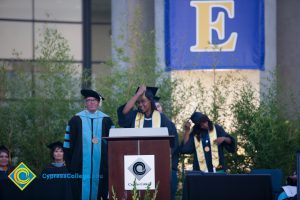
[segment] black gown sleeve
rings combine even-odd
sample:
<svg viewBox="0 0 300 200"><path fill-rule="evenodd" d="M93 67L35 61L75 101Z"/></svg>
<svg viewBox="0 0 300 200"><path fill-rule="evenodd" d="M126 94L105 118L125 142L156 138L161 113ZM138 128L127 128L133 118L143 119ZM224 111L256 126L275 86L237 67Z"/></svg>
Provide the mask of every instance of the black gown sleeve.
<svg viewBox="0 0 300 200"><path fill-rule="evenodd" d="M160 113L161 115L161 127L167 127L169 135L174 137L170 142L170 147L172 148L176 148L176 144L175 139L176 141L176 135L177 137L177 147L178 145L178 136L176 128L174 124L162 113Z"/></svg>
<svg viewBox="0 0 300 200"><path fill-rule="evenodd" d="M172 168L173 170L177 170L177 168L179 160L179 152L180 154L179 146L178 135L177 130L174 123L167 118L162 112L161 115L161 126L163 127L167 127L170 136L174 136L175 137L171 139L170 144L172 160Z"/></svg>
<svg viewBox="0 0 300 200"><path fill-rule="evenodd" d="M102 139L101 148L101 160L100 175L103 177L100 179L99 194L100 195L99 200L100 198L104 199L107 199L108 187L108 148L107 141L104 139ZM108 137L110 128L114 127L113 123L110 117L104 117L102 123L102 137Z"/></svg>
<svg viewBox="0 0 300 200"><path fill-rule="evenodd" d="M102 137L107 137L109 136L109 132L110 128L114 127L114 125L110 117L104 117L103 120L102 133Z"/></svg>
<svg viewBox="0 0 300 200"><path fill-rule="evenodd" d="M105 117L104 119L103 117L102 128L102 137L108 137L109 135L110 128L114 127L114 125L110 117ZM106 151L108 151L107 146L107 141L104 139L102 139L102 142L101 146L102 144L101 156L102 160L101 158L101 166L106 165L107 165L107 156L108 152Z"/></svg>
<svg viewBox="0 0 300 200"><path fill-rule="evenodd" d="M122 112L126 104L125 104L121 106L120 106L117 111L118 118L118 122L119 126L123 127L124 128L132 128L133 126L134 121L135 119L136 113L133 109L129 111L125 116Z"/></svg>
<svg viewBox="0 0 300 200"><path fill-rule="evenodd" d="M183 140L180 147L180 152L183 154L193 154L195 151L194 136L194 131L193 129L191 133L190 133L188 141L184 144Z"/></svg>
<svg viewBox="0 0 300 200"><path fill-rule="evenodd" d="M79 130L81 130L81 121L80 117L74 115L68 123L66 130L64 144L64 157L66 164L66 165L69 170L70 171L72 157L74 152L74 147L77 142L78 137L79 133Z"/></svg>
<svg viewBox="0 0 300 200"><path fill-rule="evenodd" d="M179 160L180 153L180 149L178 135L177 130L174 123L173 122L169 122L171 123L172 135L173 135L175 136L174 140L175 139L173 144L172 145L174 146L171 146L172 164L172 169L177 171Z"/></svg>
<svg viewBox="0 0 300 200"><path fill-rule="evenodd" d="M225 142L222 143L222 146L230 153L234 153L236 149L236 143L234 138L230 135L219 125L215 125L218 138L219 137L226 137L231 139L231 144L229 144Z"/></svg>

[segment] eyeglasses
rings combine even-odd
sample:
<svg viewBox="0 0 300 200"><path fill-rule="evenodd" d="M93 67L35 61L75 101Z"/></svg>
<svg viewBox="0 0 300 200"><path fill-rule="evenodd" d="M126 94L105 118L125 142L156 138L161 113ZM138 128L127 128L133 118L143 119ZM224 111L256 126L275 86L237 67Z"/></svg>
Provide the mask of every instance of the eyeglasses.
<svg viewBox="0 0 300 200"><path fill-rule="evenodd" d="M99 100L95 99L85 99L86 104L87 103L92 102L97 102Z"/></svg>

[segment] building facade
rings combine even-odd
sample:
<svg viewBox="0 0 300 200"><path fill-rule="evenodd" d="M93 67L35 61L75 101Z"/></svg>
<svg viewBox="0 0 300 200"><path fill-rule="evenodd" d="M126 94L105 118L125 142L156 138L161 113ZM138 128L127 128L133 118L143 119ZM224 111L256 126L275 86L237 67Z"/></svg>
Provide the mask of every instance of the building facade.
<svg viewBox="0 0 300 200"><path fill-rule="evenodd" d="M38 45L45 27L57 29L68 41L74 59L70 61L79 72L86 68L90 73L87 75L100 79L108 70L104 63L111 59L118 61L113 46L124 47L127 56L134 58L135 54L131 46L126 45L126 41L134 40L134 35L130 27L136 22L136 11L138 10L140 22L137 27L140 32L155 31L155 42L157 50L156 54L158 62L157 66L166 70L165 44L166 26L165 0L146 1L138 0L63 0L1 0L0 5L0 62L10 61L20 64L26 60L34 63L40 53L34 48ZM297 48L300 41L298 38L300 17L298 10L300 2L296 0L282 1L264 0L265 44L264 69L224 69L212 70L208 69L182 70L172 70L170 74L174 78L179 77L188 81L191 79L195 80L202 79L208 85L212 85L215 76L235 73L247 78L256 89L261 90L266 83L265 81L271 71L277 71L279 82L284 91L294 92L295 102L300 102L298 75L300 71L299 64L300 52ZM287 93L281 93L281 97L284 101ZM84 83L82 87L90 87L90 83ZM126 67L126 64L119 61L121 66ZM13 70L13 67L8 70Z"/></svg>

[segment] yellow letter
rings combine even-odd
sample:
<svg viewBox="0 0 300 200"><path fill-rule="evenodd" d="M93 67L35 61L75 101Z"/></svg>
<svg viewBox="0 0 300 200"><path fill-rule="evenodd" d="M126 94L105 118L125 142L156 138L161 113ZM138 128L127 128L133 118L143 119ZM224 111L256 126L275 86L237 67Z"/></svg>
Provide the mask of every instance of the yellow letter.
<svg viewBox="0 0 300 200"><path fill-rule="evenodd" d="M217 13L217 19L214 21L212 21L212 9L216 7L223 8L228 14L229 18L234 18L234 1L230 0L225 1L191 1L190 5L196 8L196 44L190 48L190 52L201 52L210 51L208 52L217 51L234 51L235 49L237 38L237 32L232 32L228 40L222 43L218 44L212 44L212 30L215 30L219 39L221 40L225 38L225 23L224 16L225 16L224 12Z"/></svg>

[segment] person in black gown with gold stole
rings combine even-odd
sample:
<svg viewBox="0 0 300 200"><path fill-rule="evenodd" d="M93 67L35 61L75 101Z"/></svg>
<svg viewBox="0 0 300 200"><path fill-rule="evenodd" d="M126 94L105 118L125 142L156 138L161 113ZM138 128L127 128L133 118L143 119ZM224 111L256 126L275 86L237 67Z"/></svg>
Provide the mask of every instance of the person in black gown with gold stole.
<svg viewBox="0 0 300 200"><path fill-rule="evenodd" d="M179 154L178 134L174 124L161 112L157 111L154 98L156 93L158 89L157 87L147 87L143 85L138 88L136 93L126 104L119 107L117 111L118 117L118 122L121 127L128 128L152 128L167 127L170 136L175 136L170 142L172 167L172 171L174 171L176 176ZM134 106L137 104L138 109L134 109ZM174 199L174 190L171 195Z"/></svg>
<svg viewBox="0 0 300 200"><path fill-rule="evenodd" d="M185 131L183 141L181 147L181 153L186 154L194 154L193 170L207 172L225 172L226 168L224 154L224 147L229 153L234 153L236 148L235 139L227 133L225 131L220 125L214 124L212 122L206 115L199 112L194 112L191 117L191 121L195 124L191 132L190 130L191 124L189 121L185 124Z"/></svg>

